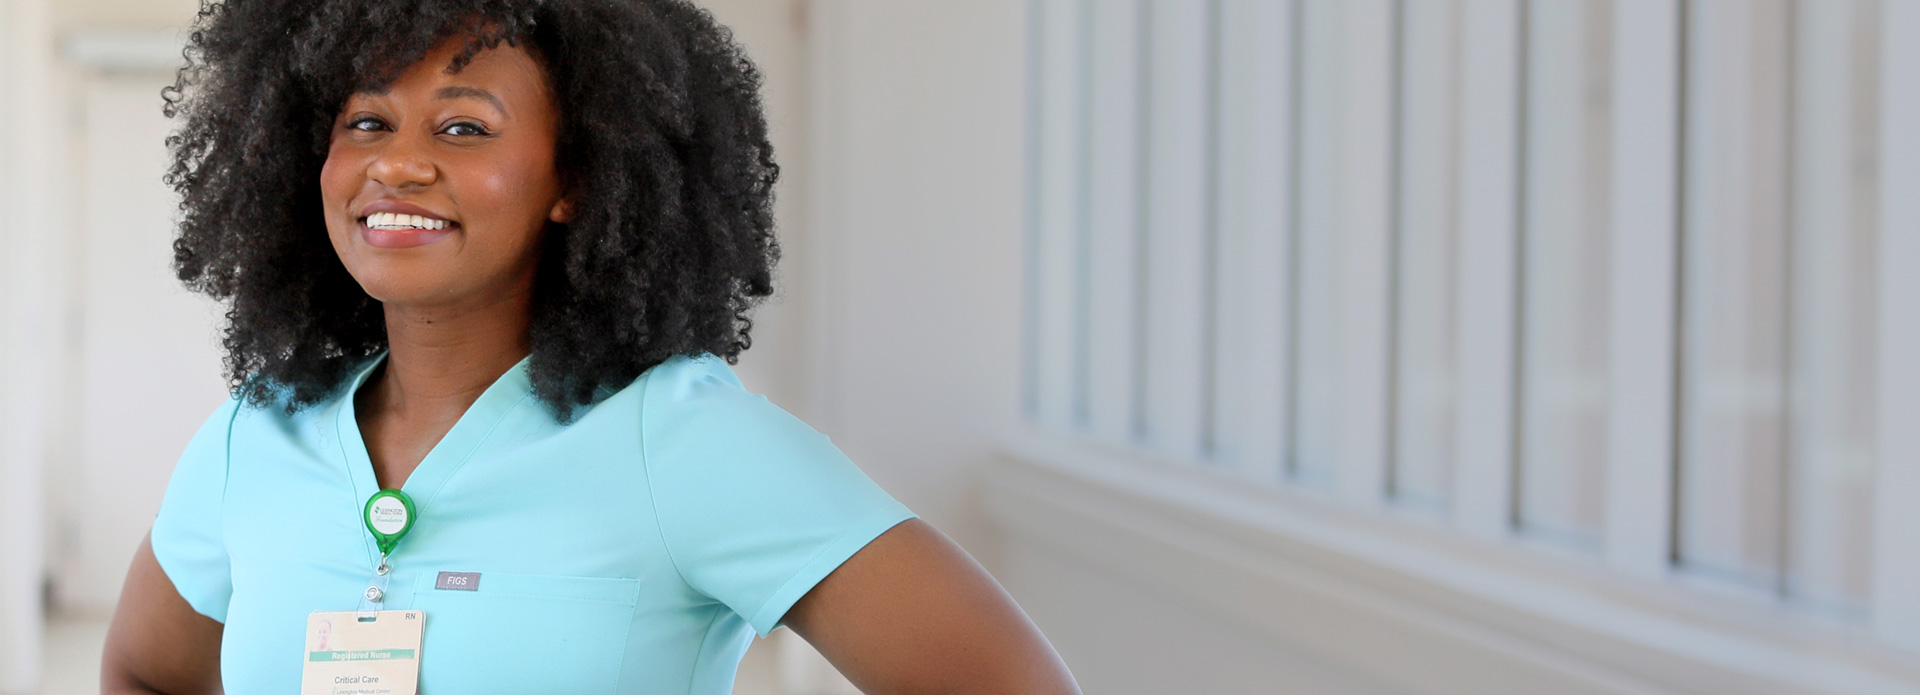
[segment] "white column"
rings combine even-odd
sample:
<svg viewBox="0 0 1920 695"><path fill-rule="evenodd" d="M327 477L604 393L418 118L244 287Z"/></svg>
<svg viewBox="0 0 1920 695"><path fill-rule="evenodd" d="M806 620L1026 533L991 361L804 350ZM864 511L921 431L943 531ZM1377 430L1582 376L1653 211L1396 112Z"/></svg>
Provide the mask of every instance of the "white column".
<svg viewBox="0 0 1920 695"><path fill-rule="evenodd" d="M1112 443L1130 443L1135 433L1139 384L1138 274L1145 177L1142 151L1144 119L1142 104L1145 75L1145 7L1141 1L1103 1L1091 2L1089 88L1088 215L1089 237L1087 317L1087 423L1094 436Z"/></svg>
<svg viewBox="0 0 1920 695"><path fill-rule="evenodd" d="M1342 163L1341 130L1345 115L1339 104L1340 85L1344 84L1341 31L1344 7L1333 0L1300 0L1297 12L1297 101L1294 233L1295 271L1291 378L1293 391L1286 471L1295 482L1322 488L1334 481L1342 457L1340 432L1343 395L1348 391L1342 377L1340 266Z"/></svg>
<svg viewBox="0 0 1920 695"><path fill-rule="evenodd" d="M1206 250L1214 223L1210 208L1211 117L1213 110L1209 52L1213 49L1211 3L1197 0L1149 0L1150 50L1146 60L1148 73L1146 159L1147 166L1145 259L1144 434L1146 445L1184 459L1203 457L1202 438L1206 333Z"/></svg>
<svg viewBox="0 0 1920 695"><path fill-rule="evenodd" d="M1679 429L1676 554L1682 566L1761 585L1778 585L1782 556L1784 444L1800 435L1785 417L1789 289L1802 283L1789 273L1787 224L1792 179L1789 146L1793 131L1789 110L1790 18L1787 3L1743 0L1697 0L1688 4L1683 189L1680 214L1683 230L1678 420Z"/></svg>
<svg viewBox="0 0 1920 695"><path fill-rule="evenodd" d="M1604 549L1610 566L1643 579L1663 576L1670 565L1672 528L1675 337L1679 102L1680 9L1676 0L1635 0L1614 3L1613 108L1617 136L1613 140L1612 274L1611 391Z"/></svg>
<svg viewBox="0 0 1920 695"><path fill-rule="evenodd" d="M1292 95L1293 3L1286 0L1223 0L1220 22L1220 106L1218 271L1213 290L1220 305L1215 323L1215 458L1257 481L1280 481L1284 475L1290 325L1288 308L1292 281L1290 249Z"/></svg>
<svg viewBox="0 0 1920 695"><path fill-rule="evenodd" d="M1394 311L1393 424L1389 487L1394 504L1438 514L1449 505L1458 416L1458 369L1459 203L1461 5L1457 0L1401 2L1397 116L1398 165L1393 236Z"/></svg>
<svg viewBox="0 0 1920 695"><path fill-rule="evenodd" d="M1605 96L1610 86L1604 79L1611 26L1604 2L1583 0L1524 3L1521 168L1519 328L1515 523L1525 534L1571 545L1598 546L1603 532L1608 371L1610 229L1606 225L1608 143L1612 136Z"/></svg>
<svg viewBox="0 0 1920 695"><path fill-rule="evenodd" d="M1790 333L1787 395L1789 419L1785 510L1784 581L1796 599L1823 604L1862 605L1871 589L1872 505L1874 463L1875 339L1878 230L1876 213L1878 126L1879 1L1849 0L1845 2L1799 3L1794 6L1792 188Z"/></svg>
<svg viewBox="0 0 1920 695"><path fill-rule="evenodd" d="M1393 105L1394 7L1388 0L1350 0L1344 4L1342 65L1344 82L1338 90L1344 121L1341 134L1345 158L1339 196L1342 209L1341 306L1342 377L1346 391L1342 399L1340 444L1342 453L1337 479L1343 496L1360 504L1379 504L1385 499L1389 429L1390 311L1390 196L1393 164L1390 146Z"/></svg>
<svg viewBox="0 0 1920 695"><path fill-rule="evenodd" d="M1920 43L1911 40L1920 30L1920 3L1902 1L1883 4L1881 52L1881 122L1879 297L1879 363L1878 464L1875 500L1873 585L1870 608L1875 629L1888 640L1911 649L1920 649L1920 552L1920 544L1914 543L1914 529L1920 528L1920 430L1920 334L1920 315L1911 302L1920 292L1920 212L1920 131L1911 126L1920 123Z"/></svg>
<svg viewBox="0 0 1920 695"><path fill-rule="evenodd" d="M1459 416L1452 497L1454 517L1462 529L1482 537L1505 537L1512 529L1516 303L1517 178L1519 34L1518 0L1467 0L1463 7L1460 190Z"/></svg>
<svg viewBox="0 0 1920 695"><path fill-rule="evenodd" d="M1029 350L1028 374L1032 416L1052 429L1068 429L1076 426L1075 377L1081 355L1076 354L1078 241L1083 219L1081 196L1085 164L1081 135L1085 57L1082 50L1085 4L1079 0L1035 0L1034 15L1037 46L1029 79L1035 80L1033 132L1030 136L1032 183L1028 254Z"/></svg>
<svg viewBox="0 0 1920 695"><path fill-rule="evenodd" d="M57 179L55 148L63 139L50 136L58 124L50 77L54 66L49 2L45 0L0 0L0 197L0 209L8 210L8 223L0 226L0 244L9 250L0 260L0 393L0 693L24 695L35 691L40 679L45 516L43 474L52 422L49 406L57 395L54 376L61 373L60 337L65 235L52 233Z"/></svg>

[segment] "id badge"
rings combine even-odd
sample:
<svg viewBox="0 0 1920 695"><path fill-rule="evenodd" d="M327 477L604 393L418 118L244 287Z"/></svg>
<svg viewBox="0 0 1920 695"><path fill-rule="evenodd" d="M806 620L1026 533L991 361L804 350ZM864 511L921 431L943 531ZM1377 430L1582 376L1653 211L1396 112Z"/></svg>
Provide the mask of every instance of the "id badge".
<svg viewBox="0 0 1920 695"><path fill-rule="evenodd" d="M420 651L425 615L419 610L387 610L377 612L371 620L362 620L358 611L309 614L306 633L301 695L417 695Z"/></svg>

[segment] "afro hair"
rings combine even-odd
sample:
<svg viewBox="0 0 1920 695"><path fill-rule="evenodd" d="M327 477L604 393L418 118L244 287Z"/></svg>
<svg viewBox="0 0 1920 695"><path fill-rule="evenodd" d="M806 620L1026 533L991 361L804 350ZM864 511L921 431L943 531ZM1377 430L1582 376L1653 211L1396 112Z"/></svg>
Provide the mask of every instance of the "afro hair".
<svg viewBox="0 0 1920 695"><path fill-rule="evenodd" d="M733 363L750 344L748 311L772 293L772 271L779 255L772 216L773 188L778 176L759 93L762 77L729 32L707 12L683 0L227 0L202 6L175 83L163 93L166 114L180 123L167 142L173 160L165 180L181 197L173 266L187 287L226 302L225 369L233 392L257 405L282 403L289 412L324 400L338 389L352 368L388 345L382 309L350 276L328 242L318 183L337 113L350 94L383 88L445 39L467 42L448 70L457 73L476 52L504 43L525 48L542 66L561 113L555 156L574 216L545 230L530 319L530 374L535 394L562 419L674 354L712 353Z"/></svg>

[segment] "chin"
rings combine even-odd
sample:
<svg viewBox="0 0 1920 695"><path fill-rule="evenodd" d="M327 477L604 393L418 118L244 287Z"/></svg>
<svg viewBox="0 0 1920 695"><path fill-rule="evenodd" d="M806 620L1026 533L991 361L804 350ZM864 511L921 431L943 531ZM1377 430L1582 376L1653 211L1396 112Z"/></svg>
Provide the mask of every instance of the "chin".
<svg viewBox="0 0 1920 695"><path fill-rule="evenodd" d="M379 269L352 269L360 272L351 272L360 286L370 297L385 304L420 305L442 302L460 293L448 277L453 274L418 267L414 264L380 264Z"/></svg>

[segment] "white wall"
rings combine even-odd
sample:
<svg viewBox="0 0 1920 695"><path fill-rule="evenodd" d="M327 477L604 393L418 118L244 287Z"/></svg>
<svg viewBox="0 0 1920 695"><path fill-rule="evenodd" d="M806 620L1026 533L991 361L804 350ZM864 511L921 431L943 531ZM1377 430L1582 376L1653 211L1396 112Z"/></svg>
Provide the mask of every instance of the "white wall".
<svg viewBox="0 0 1920 695"><path fill-rule="evenodd" d="M62 456L48 472L55 521L48 558L59 609L72 613L107 615L115 604L128 562L150 525L178 456L197 427L227 396L221 371L217 304L182 287L170 270L175 198L160 182L167 161L163 142L172 125L159 111L159 90L171 80L164 70L106 74L87 69L74 98L79 102L74 206L61 218L77 243L71 274L76 318L74 368L64 376L76 400L62 429Z"/></svg>
<svg viewBox="0 0 1920 695"><path fill-rule="evenodd" d="M1025 9L1019 0L936 1L826 0L815 3L812 21L812 147L807 227L815 363L810 370L812 419L889 491L978 554L992 556L991 537L975 511L976 480L1017 411L1023 244Z"/></svg>
<svg viewBox="0 0 1920 695"><path fill-rule="evenodd" d="M0 179L0 208L10 212L0 227L0 244L9 250L0 261L0 395L0 514L0 602L0 693L26 693L38 678L42 607L40 595L43 516L40 468L45 442L41 427L47 420L42 399L51 392L49 377L38 367L57 355L58 308L48 305L47 281L55 277L44 260L61 246L59 237L48 232L49 211L27 204L50 194L48 168L54 164L48 134L54 123L50 109L44 107L50 86L46 71L51 62L49 3L38 0L0 0Z"/></svg>
<svg viewBox="0 0 1920 695"><path fill-rule="evenodd" d="M200 0L61 0L49 3L55 28L63 35L77 31L98 30L140 31L183 27L192 20L200 6Z"/></svg>
<svg viewBox="0 0 1920 695"><path fill-rule="evenodd" d="M161 113L160 89L170 83L178 57L177 26L191 17L192 7L136 4L115 17L107 3L15 2L32 20L17 25L23 51L11 64L35 84L8 92L18 145L6 160L16 178L11 234L12 289L7 318L10 378L19 385L6 390L7 424L15 430L4 459L18 470L6 486L40 510L31 523L7 523L6 536L30 535L37 550L15 566L37 597L43 570L51 579L53 611L102 617L112 608L129 558L148 527L174 460L197 424L224 398L214 305L179 286L170 269L174 199L161 182L167 161L162 141L172 126Z"/></svg>

